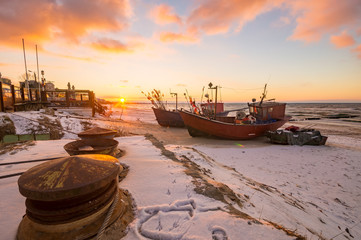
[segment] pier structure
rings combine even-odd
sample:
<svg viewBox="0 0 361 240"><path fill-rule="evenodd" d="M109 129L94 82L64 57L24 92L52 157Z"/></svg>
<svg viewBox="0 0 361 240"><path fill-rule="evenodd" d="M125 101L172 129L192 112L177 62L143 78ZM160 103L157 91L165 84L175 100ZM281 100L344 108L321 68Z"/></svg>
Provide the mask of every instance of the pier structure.
<svg viewBox="0 0 361 240"><path fill-rule="evenodd" d="M107 108L103 106L96 100L94 92L89 90L63 89L57 89L49 90L36 87L27 87L21 83L19 87L3 81L0 81L0 112L19 111L29 111L41 109L45 107L87 107L92 108L92 114L94 117L95 113L105 114Z"/></svg>

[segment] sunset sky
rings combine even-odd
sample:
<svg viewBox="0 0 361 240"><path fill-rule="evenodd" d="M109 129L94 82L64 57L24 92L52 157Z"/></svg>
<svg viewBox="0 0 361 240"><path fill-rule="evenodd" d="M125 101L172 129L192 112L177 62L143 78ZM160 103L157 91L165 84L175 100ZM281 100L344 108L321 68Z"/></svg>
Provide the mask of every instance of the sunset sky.
<svg viewBox="0 0 361 240"><path fill-rule="evenodd" d="M22 48L22 37L25 41L28 69L36 71L35 44L38 48L40 70L44 70L46 79L53 82L58 88L65 89L69 81L77 89L91 89L101 98L118 98L123 97L129 101L147 101L141 92L159 88L170 100L170 90L182 96L186 89L199 102L203 87L210 82L221 87L222 100L226 102L246 102L261 95L264 84L268 83L268 97L283 101L308 101L361 102L361 0L190 0L12 0L0 0L0 71L3 77L10 78L16 86L20 76L25 72Z"/></svg>

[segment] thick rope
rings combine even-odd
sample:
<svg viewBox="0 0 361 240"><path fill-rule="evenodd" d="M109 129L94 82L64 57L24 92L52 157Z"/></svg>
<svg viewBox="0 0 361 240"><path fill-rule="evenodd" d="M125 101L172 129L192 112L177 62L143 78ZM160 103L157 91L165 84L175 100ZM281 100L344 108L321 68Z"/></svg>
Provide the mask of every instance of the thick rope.
<svg viewBox="0 0 361 240"><path fill-rule="evenodd" d="M111 217L118 202L119 190L117 190L117 192L113 200L112 204L109 209L105 219L102 225L97 234L96 239L96 240L100 240L108 224Z"/></svg>

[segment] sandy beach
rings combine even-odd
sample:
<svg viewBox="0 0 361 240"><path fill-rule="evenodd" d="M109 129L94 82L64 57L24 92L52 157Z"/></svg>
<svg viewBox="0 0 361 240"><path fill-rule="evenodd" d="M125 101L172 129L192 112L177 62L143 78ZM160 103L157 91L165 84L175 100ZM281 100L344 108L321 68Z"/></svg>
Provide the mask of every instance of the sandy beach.
<svg viewBox="0 0 361 240"><path fill-rule="evenodd" d="M39 119L45 116L53 123L56 119L65 131L61 140L35 141L6 147L2 146L0 158L0 164L25 160L68 156L63 147L67 143L78 138L76 134L84 130L84 126L97 126L115 129L123 135L115 139L119 142L119 148L126 154L118 159L129 167L128 175L119 184L120 188L128 190L133 198L135 219L128 227L124 239L357 239L361 238L361 174L361 124L353 122L345 122L341 125L331 120L307 121L291 122L286 125L311 126L329 137L325 146L294 146L270 144L265 136L253 140L237 141L190 137L185 128L166 128L149 122L114 119L106 119L102 117L91 118L88 112L75 109L60 109L53 114L42 112L26 112L1 114L1 117L8 116L14 123L18 135L32 128L30 119ZM0 205L0 229L2 233L1 239L15 239L18 224L25 213L24 197L20 195L17 186L17 176L0 180L0 193L2 197ZM38 163L0 166L0 174L5 175L29 169ZM106 234L104 239L119 239L119 236Z"/></svg>

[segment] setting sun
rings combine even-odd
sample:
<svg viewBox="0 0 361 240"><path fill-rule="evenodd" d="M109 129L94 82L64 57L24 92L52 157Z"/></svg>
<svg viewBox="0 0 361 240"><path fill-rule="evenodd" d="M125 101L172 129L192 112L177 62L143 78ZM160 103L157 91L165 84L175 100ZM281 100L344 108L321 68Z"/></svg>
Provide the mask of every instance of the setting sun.
<svg viewBox="0 0 361 240"><path fill-rule="evenodd" d="M126 102L125 101L125 99L124 98L120 98L119 102L120 101L122 103Z"/></svg>

